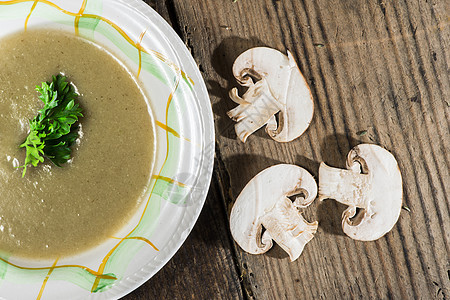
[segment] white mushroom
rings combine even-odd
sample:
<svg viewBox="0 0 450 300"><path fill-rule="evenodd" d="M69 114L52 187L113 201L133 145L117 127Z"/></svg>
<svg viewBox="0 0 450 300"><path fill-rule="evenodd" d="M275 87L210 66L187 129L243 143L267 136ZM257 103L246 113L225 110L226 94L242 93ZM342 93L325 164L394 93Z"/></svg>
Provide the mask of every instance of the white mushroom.
<svg viewBox="0 0 450 300"><path fill-rule="evenodd" d="M233 74L240 84L249 88L241 98L238 94L237 89L233 88L230 92L230 98L240 106L228 111L228 116L237 122L235 129L237 135L244 143L248 136L266 124L266 132L275 140L279 142L289 142L300 136L308 128L313 116L313 99L308 85L289 51L287 56L274 49L263 47L248 49L236 59L233 66ZM279 112L279 125L274 116ZM252 77L258 80L255 84Z"/></svg>
<svg viewBox="0 0 450 300"><path fill-rule="evenodd" d="M402 178L396 160L392 154L380 146L371 144L360 144L352 149L349 153L346 162L348 170L329 167L322 162L319 169L319 200L330 198L349 206L344 212L342 218L343 231L350 237L357 240L368 241L375 240L381 237L392 229L399 217L402 204Z"/></svg>
<svg viewBox="0 0 450 300"><path fill-rule="evenodd" d="M294 165L280 164L268 168L259 173L246 185L238 197L232 209L230 217L230 227L233 238L244 251L254 254L264 253L272 247L272 239L282 247L289 255L292 261L296 260L302 252L305 245L313 238L318 226L318 222L307 223L296 208L309 206L316 197L317 193L317 185L312 175L302 168ZM288 197L298 195L293 203ZM265 233L261 232L264 225Z"/></svg>

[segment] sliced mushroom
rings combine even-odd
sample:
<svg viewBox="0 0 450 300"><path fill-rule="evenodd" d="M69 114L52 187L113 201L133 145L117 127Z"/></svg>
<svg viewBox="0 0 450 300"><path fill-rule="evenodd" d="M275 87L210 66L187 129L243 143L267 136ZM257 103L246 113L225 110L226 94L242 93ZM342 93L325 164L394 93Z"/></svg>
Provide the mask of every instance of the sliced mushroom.
<svg viewBox="0 0 450 300"><path fill-rule="evenodd" d="M296 260L302 252L305 245L313 238L318 226L318 222L308 223L299 212L297 208L309 206L317 196L317 185L312 175L302 168L294 165L280 164L268 168L256 175L244 188L238 197L232 209L230 217L230 227L233 238L244 251L254 254L266 253L272 246L272 238L277 243L289 254L291 261ZM293 202L287 197L298 195ZM262 235L263 225L266 230Z"/></svg>
<svg viewBox="0 0 450 300"><path fill-rule="evenodd" d="M349 153L346 162L348 170L330 167L322 162L319 169L319 200L330 198L349 206L344 212L342 218L343 231L350 237L357 240L368 241L375 240L381 237L391 230L399 218L402 202L402 178L396 160L392 154L380 146L371 144L360 144L352 149Z"/></svg>
<svg viewBox="0 0 450 300"><path fill-rule="evenodd" d="M240 84L249 88L241 98L238 94L237 89L233 88L230 92L230 98L240 106L228 111L228 116L236 122L235 130L238 137L245 142L249 135L267 124L266 131L277 142L289 142L300 136L307 128L312 120L314 104L310 90L294 59L289 51L287 56L274 49L263 47L248 49L236 59L233 66L233 74ZM279 124L274 115L279 112ZM252 77L258 80L254 83Z"/></svg>

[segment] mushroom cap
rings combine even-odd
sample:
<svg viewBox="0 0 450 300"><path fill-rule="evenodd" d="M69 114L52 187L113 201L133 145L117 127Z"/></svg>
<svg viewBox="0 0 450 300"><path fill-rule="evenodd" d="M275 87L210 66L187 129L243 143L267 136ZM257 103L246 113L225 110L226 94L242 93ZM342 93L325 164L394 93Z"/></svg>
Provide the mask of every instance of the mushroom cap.
<svg viewBox="0 0 450 300"><path fill-rule="evenodd" d="M317 196L317 186L313 177L304 169L294 165L280 164L268 168L256 175L244 188L236 200L230 215L230 227L233 238L244 251L254 254L260 254L269 250L272 246L272 237L285 250L289 253L291 260L296 259L301 253L305 244L312 238L317 228L317 222L311 224L307 223L299 213L296 207L307 207ZM297 197L294 205L288 197L303 193L304 197ZM266 227L266 231L262 237L262 224Z"/></svg>
<svg viewBox="0 0 450 300"><path fill-rule="evenodd" d="M256 47L248 50L242 53L235 61L233 65L233 73L236 79L241 85L251 87L254 85L252 77L256 78L259 82L263 78L266 82L271 94L279 107L279 124L277 125L274 117L269 120L277 111L270 115L264 116L265 123L258 125L260 127L270 123L266 128L267 133L275 140L279 142L288 142L293 140L300 136L308 127L311 122L313 115L313 109L314 105L311 93L308 85L291 54L289 51L287 56L277 50L265 47Z"/></svg>
<svg viewBox="0 0 450 300"><path fill-rule="evenodd" d="M349 171L332 168L322 163L319 170L319 198L331 197L342 203L349 205L349 208L344 211L342 218L343 231L350 237L357 240L368 241L375 240L381 237L391 230L399 218L402 204L402 180L400 171L396 160L391 153L378 145L370 144L360 144L352 149L348 154L346 164ZM360 208L359 213L356 208Z"/></svg>

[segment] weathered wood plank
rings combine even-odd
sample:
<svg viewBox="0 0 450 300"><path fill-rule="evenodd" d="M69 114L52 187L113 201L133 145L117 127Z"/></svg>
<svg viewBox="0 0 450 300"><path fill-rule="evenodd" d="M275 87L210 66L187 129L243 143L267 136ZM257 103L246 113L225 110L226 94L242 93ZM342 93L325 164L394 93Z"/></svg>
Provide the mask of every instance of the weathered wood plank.
<svg viewBox="0 0 450 300"><path fill-rule="evenodd" d="M402 211L399 222L389 234L375 242L356 242L341 234L340 216L344 208L330 200L314 204L304 212L307 220L320 220L319 231L296 262L290 263L288 257L277 246L265 255L255 256L246 254L236 247L245 289L248 296L260 299L289 298L440 298L450 295L449 266L448 260L450 223L449 210L449 106L448 53L449 33L444 1L345 1L341 0L269 1L182 1L176 0L174 4L183 37L198 62L208 84L216 120L218 154L221 158L220 179L229 211L234 200L248 180L265 168L279 162L294 163L305 167L317 176L318 162L324 161L333 166L344 167L345 156L350 148L361 142L377 143L391 151L398 160L404 180L404 203L412 212ZM262 45L292 52L312 89L316 110L312 124L306 133L296 141L286 144L277 144L260 131L243 144L236 140L232 124L225 112L236 105L228 99L227 91L236 84L231 75L231 65L237 55L248 48ZM365 135L357 134L367 130Z"/></svg>

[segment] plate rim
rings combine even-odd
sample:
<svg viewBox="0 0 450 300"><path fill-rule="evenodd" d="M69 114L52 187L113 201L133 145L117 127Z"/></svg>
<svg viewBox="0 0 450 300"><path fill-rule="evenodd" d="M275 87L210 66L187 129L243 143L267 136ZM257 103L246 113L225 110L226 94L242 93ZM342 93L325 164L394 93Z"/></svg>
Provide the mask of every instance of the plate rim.
<svg viewBox="0 0 450 300"><path fill-rule="evenodd" d="M198 173L196 174L194 187L199 186L201 187L196 195L195 203L185 209L182 216L178 220L181 226L175 230L162 249L160 249L161 256L156 255L149 259L146 263L133 268L133 272L130 274L121 278L115 282L107 289L86 295L73 295L74 298L95 299L101 298L116 299L120 298L132 292L145 283L164 267L168 262L179 250L186 240L195 225L204 206L209 190L213 173L215 148L215 133L214 120L212 106L208 91L202 75L194 58L185 44L175 31L162 16L157 13L153 8L142 0L100 0L104 3L116 3L124 5L128 7L134 12L143 16L145 21L152 23L157 29L163 33L171 49L179 60L180 68L185 70L189 69L189 76L195 80L195 86L192 90L192 99L197 107L197 112L200 117L198 124L203 127L199 135L202 141L201 158L202 159ZM212 146L212 151L203 151L207 148ZM200 185L198 183L200 178L204 182Z"/></svg>
<svg viewBox="0 0 450 300"><path fill-rule="evenodd" d="M209 101L207 107L208 116L203 115L205 111L200 111L205 130L205 145L210 144L215 145L215 138L213 114L212 107L206 85L194 58L182 40L175 31L164 18L149 5L142 0L114 0L129 6L138 12L144 15L148 18L156 18L153 20L157 28L171 35L166 37L172 45L176 42L176 52L182 51L184 56L188 57L189 63L194 71L195 76L200 79L198 83L202 93ZM141 279L134 282L124 291L114 295L115 299L121 298L131 293L149 280L162 269L179 250L186 240L196 223L204 206L210 186L212 177L214 162L214 151L211 151L206 159L209 163L206 174L207 183L201 193L201 201L197 203L197 208L188 223L187 228L175 244L176 246L170 249L161 261L152 267L152 261L141 267L140 271L134 272L134 277L140 272L149 273L145 276L141 277ZM115 283L111 288L104 292L112 291L115 287L119 288L122 282L128 278L124 278L119 282ZM93 298L105 296L105 293L92 293ZM143 270L147 267L154 269L150 272ZM196 91L193 95L197 96Z"/></svg>

